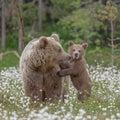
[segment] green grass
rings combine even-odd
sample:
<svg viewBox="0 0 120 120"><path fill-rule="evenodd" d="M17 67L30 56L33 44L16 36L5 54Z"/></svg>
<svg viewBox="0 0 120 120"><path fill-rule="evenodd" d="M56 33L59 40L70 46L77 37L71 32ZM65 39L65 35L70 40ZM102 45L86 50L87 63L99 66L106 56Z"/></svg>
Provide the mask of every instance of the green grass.
<svg viewBox="0 0 120 120"><path fill-rule="evenodd" d="M95 65L100 64L107 67L110 66L111 66L111 49L106 47L100 48L98 47L97 49L97 47L93 49L88 48L85 56L86 60L89 65L94 65L97 66ZM116 56L114 60L114 65L118 67L119 69L120 67L120 59L119 61L120 57L119 59L120 55L118 54L118 50L116 53L115 51L115 56Z"/></svg>
<svg viewBox="0 0 120 120"><path fill-rule="evenodd" d="M19 60L13 53L9 53L11 54L8 54L2 57L2 59L0 59L0 70L2 70L4 68L13 67L14 66L18 66L19 64Z"/></svg>
<svg viewBox="0 0 120 120"><path fill-rule="evenodd" d="M16 57L14 54L11 54L4 56L2 60L1 62L0 60L0 65L2 70L4 67L9 67L18 66L19 62L19 59L17 58Z"/></svg>
<svg viewBox="0 0 120 120"><path fill-rule="evenodd" d="M86 60L89 65L94 65L96 66L98 64L103 64L101 65L108 67L106 66L111 66L111 49L106 47L102 48L98 48L100 47L92 49L88 48L85 56ZM5 67L9 67L18 66L19 64L19 59L13 54L9 54L5 56L4 56L2 60L0 60L0 69L3 69ZM115 59L115 63L114 61L116 67L120 68L120 62L119 58L120 60L119 56L120 57L118 53L118 52L119 51L115 52L115 54L117 57Z"/></svg>

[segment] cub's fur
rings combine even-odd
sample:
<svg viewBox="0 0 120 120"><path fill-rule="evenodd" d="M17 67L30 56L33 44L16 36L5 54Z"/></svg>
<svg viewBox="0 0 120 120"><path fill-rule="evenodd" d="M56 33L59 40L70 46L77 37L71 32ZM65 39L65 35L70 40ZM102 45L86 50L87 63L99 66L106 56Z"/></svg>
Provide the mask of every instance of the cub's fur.
<svg viewBox="0 0 120 120"><path fill-rule="evenodd" d="M90 78L86 69L86 62L84 58L84 54L86 49L88 46L88 44L86 43L81 44L83 45L77 44L75 44L71 41L69 41L69 53L72 57L72 61L70 63L70 67L66 69L64 69L58 72L58 75L61 76L70 75L71 77L72 82L75 88L77 89L78 93L78 99L81 101L85 100L84 99L84 97L89 97L91 93L91 87L92 87Z"/></svg>

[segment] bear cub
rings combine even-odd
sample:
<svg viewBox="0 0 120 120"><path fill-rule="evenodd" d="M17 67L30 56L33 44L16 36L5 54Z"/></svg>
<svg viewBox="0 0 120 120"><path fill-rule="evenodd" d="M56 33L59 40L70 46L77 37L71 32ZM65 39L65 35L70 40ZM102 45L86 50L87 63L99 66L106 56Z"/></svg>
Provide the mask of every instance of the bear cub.
<svg viewBox="0 0 120 120"><path fill-rule="evenodd" d="M91 93L91 88L92 86L90 78L86 68L86 62L84 58L84 54L86 49L88 46L88 44L86 43L81 44L83 45L78 44L74 44L74 42L73 41L69 41L68 46L69 44L69 48L68 51L72 58L71 62L70 60L69 63L70 64L69 68L65 69L62 70L58 72L58 75L62 77L62 76L69 75L70 75L71 79L72 82L75 88L77 89L78 93L78 98L82 103L83 101L85 98L85 97L89 97Z"/></svg>

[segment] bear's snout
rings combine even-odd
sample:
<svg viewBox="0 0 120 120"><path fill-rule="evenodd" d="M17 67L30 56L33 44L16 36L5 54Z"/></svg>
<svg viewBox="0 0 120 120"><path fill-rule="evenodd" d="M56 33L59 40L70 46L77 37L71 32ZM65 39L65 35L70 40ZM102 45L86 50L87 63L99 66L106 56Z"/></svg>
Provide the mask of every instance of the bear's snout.
<svg viewBox="0 0 120 120"><path fill-rule="evenodd" d="M64 59L66 61L68 61L72 59L71 55L67 55Z"/></svg>
<svg viewBox="0 0 120 120"><path fill-rule="evenodd" d="M75 57L78 57L79 54L77 53L75 53Z"/></svg>
<svg viewBox="0 0 120 120"><path fill-rule="evenodd" d="M68 60L71 60L72 58L70 54L68 57Z"/></svg>
<svg viewBox="0 0 120 120"><path fill-rule="evenodd" d="M73 56L73 59L79 59L80 55L80 53L76 52L74 52L72 56Z"/></svg>
<svg viewBox="0 0 120 120"><path fill-rule="evenodd" d="M68 54L66 55L65 55L63 59L62 58L61 63L63 63L71 60L72 58L72 56Z"/></svg>

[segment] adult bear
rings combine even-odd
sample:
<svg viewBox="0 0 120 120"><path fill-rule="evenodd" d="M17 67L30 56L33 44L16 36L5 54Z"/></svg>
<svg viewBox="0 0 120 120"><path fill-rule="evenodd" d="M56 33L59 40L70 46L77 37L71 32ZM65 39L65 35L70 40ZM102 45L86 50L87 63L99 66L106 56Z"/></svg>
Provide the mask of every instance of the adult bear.
<svg viewBox="0 0 120 120"><path fill-rule="evenodd" d="M70 59L70 57L63 49L60 43L59 42L59 38L57 34L53 34L49 37L43 36L39 38L33 40L29 42L23 51L20 60L20 69L22 76L22 77L24 84L25 95L33 99L33 100L44 101L48 101L52 100L57 97L59 97L61 96L62 86L62 82L60 77L56 74L60 68L59 67L59 66L62 62L63 61Z"/></svg>

